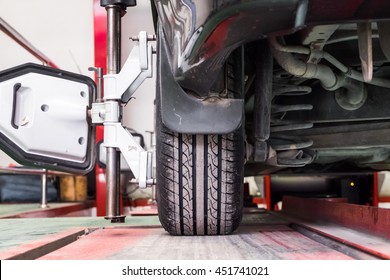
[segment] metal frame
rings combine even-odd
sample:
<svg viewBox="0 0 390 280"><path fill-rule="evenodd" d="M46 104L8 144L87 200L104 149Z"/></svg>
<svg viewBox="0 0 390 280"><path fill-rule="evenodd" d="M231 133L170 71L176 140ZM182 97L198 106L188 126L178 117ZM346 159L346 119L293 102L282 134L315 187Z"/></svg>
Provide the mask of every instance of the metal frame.
<svg viewBox="0 0 390 280"><path fill-rule="evenodd" d="M126 129L121 125L120 120L121 110L120 103L127 102L138 87L147 77L151 77L152 73L152 48L148 42L148 37L146 32L140 32L138 44L132 50L127 61L121 71L117 74L108 74L104 76L104 102L92 104L91 116L93 124L104 124L104 147L119 149L122 153L130 167L141 188L153 183L153 181L148 181L152 178L146 178L146 167L145 162L147 159L147 153Z"/></svg>
<svg viewBox="0 0 390 280"><path fill-rule="evenodd" d="M151 176L151 172L147 170L152 168L151 156L147 154L143 149L122 126L121 121L122 110L121 104L129 101L133 93L144 80L152 75L152 48L147 41L154 38L148 37L146 32L141 32L137 39L138 44L132 51L122 70L120 70L121 17L125 12L128 3L120 1L100 1L101 6L105 6L107 13L107 44L106 55L107 75L104 76L104 93L103 102L99 101L93 104L91 112L92 123L104 125L104 145L107 151L106 156L106 214L105 218L111 220L111 222L124 222L125 216L121 215L120 207L121 203L120 198L120 156L119 151L122 152L125 158L132 170L134 176L138 181L141 188L155 183ZM101 176L97 176L97 180L100 186L101 180Z"/></svg>

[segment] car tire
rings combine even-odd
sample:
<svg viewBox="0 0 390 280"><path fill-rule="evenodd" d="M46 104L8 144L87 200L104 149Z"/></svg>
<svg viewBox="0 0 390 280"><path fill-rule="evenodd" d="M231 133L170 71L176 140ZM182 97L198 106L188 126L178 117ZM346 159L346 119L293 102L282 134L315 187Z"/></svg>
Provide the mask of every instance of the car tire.
<svg viewBox="0 0 390 280"><path fill-rule="evenodd" d="M160 222L167 232L173 235L222 235L232 233L239 225L242 219L243 197L244 158L244 125L229 134L220 135L186 134L175 132L164 125L161 118L160 93L161 88L157 86L156 109L156 166L158 210ZM225 97L220 98L242 98L243 92L243 76L242 49L239 49L231 54L219 79L225 87Z"/></svg>
<svg viewBox="0 0 390 280"><path fill-rule="evenodd" d="M244 140L242 128L225 135L208 135L184 134L171 131L162 123L158 95L157 96L156 144L157 198L159 218L162 225L166 231L173 235L220 235L232 233L239 225L242 217L243 195Z"/></svg>
<svg viewBox="0 0 390 280"><path fill-rule="evenodd" d="M158 209L160 221L165 230L174 235L220 235L232 233L239 225L242 217L243 195L243 134L241 129L226 135L195 135L176 133L171 131L163 125L161 121L157 121L157 189Z"/></svg>

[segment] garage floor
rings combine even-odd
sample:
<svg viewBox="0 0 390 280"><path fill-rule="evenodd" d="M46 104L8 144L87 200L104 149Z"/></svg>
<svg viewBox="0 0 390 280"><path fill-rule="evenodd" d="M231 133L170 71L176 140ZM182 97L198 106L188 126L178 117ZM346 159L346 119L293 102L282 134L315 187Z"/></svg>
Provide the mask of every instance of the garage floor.
<svg viewBox="0 0 390 280"><path fill-rule="evenodd" d="M54 259L93 260L102 259L117 260L140 259L170 259L199 259L203 260L254 259L272 260L285 259L330 259L334 260L347 259L373 259L390 257L390 244L388 240L359 233L359 240L364 240L368 238L370 242L382 250L381 255L368 253L328 237L332 234L341 235L337 238L352 239L348 235L356 236L356 232L347 228L324 225L318 225L311 228L278 214L258 209L247 209L244 215L242 225L233 235L225 236L211 236L181 237L168 235L161 226L156 215L138 216L127 216L125 224L112 224L101 217L39 218L30 219L26 218L0 219L0 259ZM0 207L3 215L7 214L7 207L13 214L15 209L10 205L4 208ZM29 206L25 205L21 208L29 210Z"/></svg>
<svg viewBox="0 0 390 280"><path fill-rule="evenodd" d="M244 260L251 259L352 259L345 255L306 237L290 228L286 222L270 216L269 214L264 213L255 215L253 214L245 216L246 221L235 234L227 236L215 236L181 237L168 235L160 226L136 227L112 227L96 230L86 237L42 257L41 259L112 259L118 260L139 259L169 260L176 259L184 260L189 259L210 259L217 260L240 259Z"/></svg>

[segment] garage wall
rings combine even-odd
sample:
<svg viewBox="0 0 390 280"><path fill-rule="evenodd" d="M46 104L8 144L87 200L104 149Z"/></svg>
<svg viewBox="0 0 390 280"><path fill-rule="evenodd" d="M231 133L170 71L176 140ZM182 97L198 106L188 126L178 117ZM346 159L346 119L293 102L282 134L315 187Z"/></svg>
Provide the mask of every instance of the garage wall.
<svg viewBox="0 0 390 280"><path fill-rule="evenodd" d="M0 16L44 54L50 58L56 65L65 70L89 76L93 78L93 74L87 70L94 62L93 0L24 0L12 1L0 0ZM154 79L150 79L142 85L135 95L135 98L124 108L124 125L134 129L144 135L146 143L150 144L150 136L144 131L150 131L154 129L153 105L155 88ZM147 30L150 34L154 32L153 28L149 1L138 1L137 7L128 9L127 13L122 20L123 25L122 32L122 61L124 62L134 44L127 38L137 34L141 30ZM18 65L29 62L40 63L40 62L6 35L0 31L0 71ZM0 166L5 166L14 162L0 150Z"/></svg>
<svg viewBox="0 0 390 280"><path fill-rule="evenodd" d="M7 22L39 50L47 56L58 66L62 69L94 77L88 72L87 68L93 65L94 58L93 37L93 19L92 0L24 0L12 1L0 0L0 17ZM18 65L29 62L40 63L38 60L2 32L0 32L0 71ZM0 165L7 165L12 161L0 151Z"/></svg>
<svg viewBox="0 0 390 280"><path fill-rule="evenodd" d="M12 1L0 0L0 16L13 27L37 48L57 64L61 68L70 71L86 75L90 75L87 68L93 64L94 53L93 50L93 19L92 0L24 0ZM28 62L41 63L21 47L14 43L14 41L0 31L0 40L1 44L0 55L0 69L8 68L20 64Z"/></svg>

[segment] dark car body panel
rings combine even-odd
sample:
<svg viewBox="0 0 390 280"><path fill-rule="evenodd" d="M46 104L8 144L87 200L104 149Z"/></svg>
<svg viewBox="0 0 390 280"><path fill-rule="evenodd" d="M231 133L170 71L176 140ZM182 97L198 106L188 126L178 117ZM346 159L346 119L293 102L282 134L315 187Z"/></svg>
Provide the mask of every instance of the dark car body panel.
<svg viewBox="0 0 390 280"><path fill-rule="evenodd" d="M182 87L192 91L201 96L206 96L217 74L231 51L246 42L257 40L271 34L288 34L309 25L362 21L369 20L376 21L390 18L390 1L378 0L369 1L359 0L309 0L218 0L210 1L172 0L154 0L166 38L169 51L169 57L172 73Z"/></svg>

